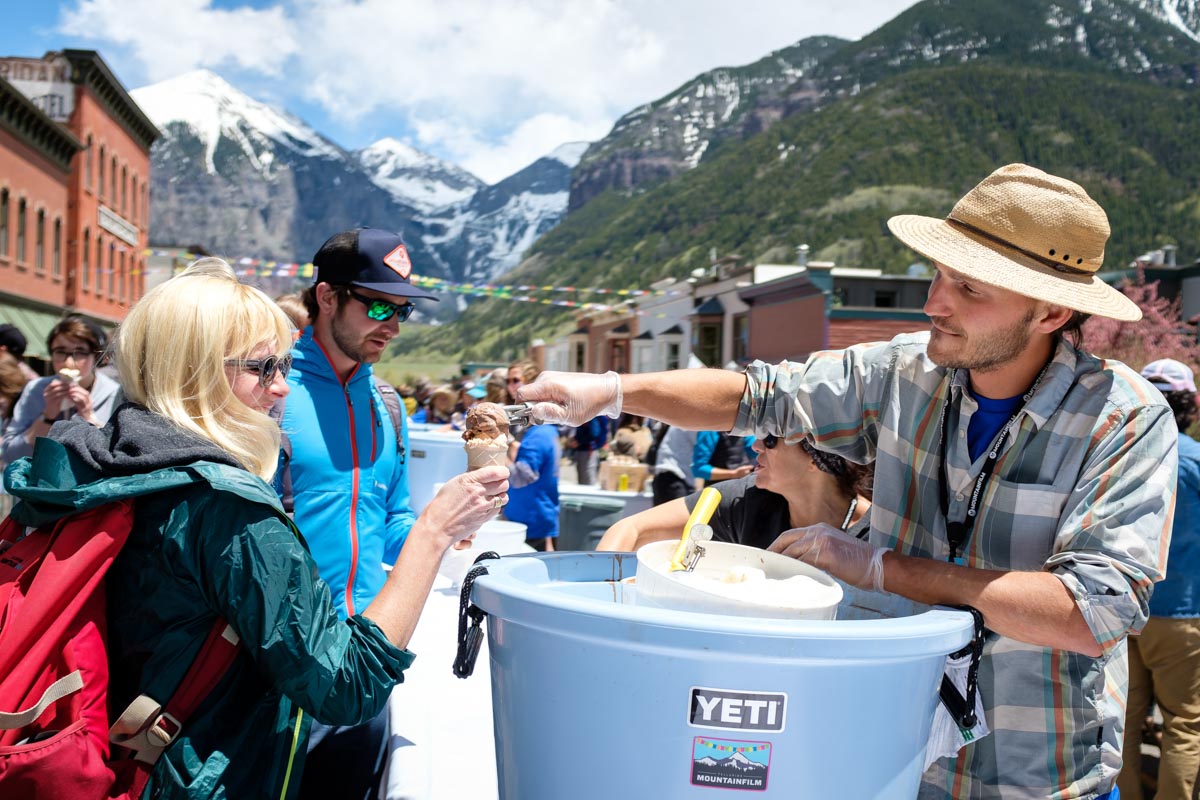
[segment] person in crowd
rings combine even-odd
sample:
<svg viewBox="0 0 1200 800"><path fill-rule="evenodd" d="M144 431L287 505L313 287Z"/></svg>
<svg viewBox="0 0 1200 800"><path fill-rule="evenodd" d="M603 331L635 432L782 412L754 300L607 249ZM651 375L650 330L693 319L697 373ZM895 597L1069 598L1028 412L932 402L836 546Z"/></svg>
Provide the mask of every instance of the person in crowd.
<svg viewBox="0 0 1200 800"><path fill-rule="evenodd" d="M870 534L865 542L825 524L783 533L769 549L804 560L849 583L930 604L974 606L988 627L978 681L989 734L964 745L957 755L936 760L924 774L919 798L1112 797L1121 759L1128 634L1145 626L1152 587L1164 574L1177 471L1177 427L1163 396L1127 365L1086 354L1074 342L1087 314L1136 321L1142 313L1130 299L1098 278L1110 229L1104 210L1077 184L1023 164L1001 167L961 198L945 219L900 214L887 223L896 236L936 265L924 310L931 319L931 331L814 355L801 363L752 364L744 375L718 370L686 370L660 374L547 373L520 393L540 419L578 424L599 414L641 413L683 426L814 441L815 447L876 468Z"/></svg>
<svg viewBox="0 0 1200 800"><path fill-rule="evenodd" d="M310 323L309 315L300 293L291 293L279 296L275 300L276 304L282 309L290 321L294 331L294 335L297 339Z"/></svg>
<svg viewBox="0 0 1200 800"><path fill-rule="evenodd" d="M415 396L415 392L412 386L408 384L401 384L395 387L397 393L400 397L405 408L406 416L411 418L418 408L418 404Z"/></svg>
<svg viewBox="0 0 1200 800"><path fill-rule="evenodd" d="M414 382L414 396L417 401L418 410L424 409L428 408L429 402L433 387L429 378L425 376L418 376Z"/></svg>
<svg viewBox="0 0 1200 800"><path fill-rule="evenodd" d="M407 432L402 407L394 415L386 403L385 390L399 403L391 386L381 386L372 369L413 309L413 300L438 298L411 283L408 258L401 237L383 230L363 228L330 236L313 257L314 282L302 297L311 322L294 346L288 383L291 393L280 416L280 426L291 445L287 468L296 525L303 531L322 579L330 586L337 614L348 619L370 604L387 583L384 565L396 562L415 517L410 505L407 466ZM387 710L381 707L373 720L347 728L315 724L310 741L310 756L301 797L371 797L383 776L389 739Z"/></svg>
<svg viewBox="0 0 1200 800"><path fill-rule="evenodd" d="M1149 618L1140 635L1129 638L1129 680L1122 768L1117 782L1122 800L1142 800L1140 745L1144 720L1149 714L1152 701L1157 704L1163 719L1155 798L1162 800L1190 800L1195 796L1200 760L1200 445L1184 432L1198 420L1197 390L1192 369L1178 360L1160 359L1146 365L1140 374L1163 393L1174 414L1179 433L1178 440L1179 475L1166 578L1156 586L1149 602Z"/></svg>
<svg viewBox="0 0 1200 800"><path fill-rule="evenodd" d="M516 392L523 386L535 379L541 371L534 362L529 360L519 360L512 363L507 369L506 388L508 395L506 404L516 404Z"/></svg>
<svg viewBox="0 0 1200 800"><path fill-rule="evenodd" d="M448 424L452 423L456 403L457 393L451 384L441 384L431 391L428 405L418 410L412 419L413 422L433 424Z"/></svg>
<svg viewBox="0 0 1200 800"><path fill-rule="evenodd" d="M568 440L568 444L573 450L572 457L576 467L577 483L581 485L595 485L597 481L599 454L607 444L609 429L609 420L602 415L582 422L575 427Z"/></svg>
<svg viewBox="0 0 1200 800"><path fill-rule="evenodd" d="M713 539L767 549L783 531L823 523L865 537L868 527L873 465L859 466L837 455L816 450L805 438L789 445L769 434L753 444L758 457L755 473L720 483L721 501L709 524L713 529ZM698 492L621 519L607 530L598 545L597 550L632 551L653 542L679 538L699 497Z"/></svg>
<svg viewBox="0 0 1200 800"><path fill-rule="evenodd" d="M24 387L30 380L20 368L20 360L7 352L0 352L0 436L2 436L9 422L12 418L17 401Z"/></svg>
<svg viewBox="0 0 1200 800"><path fill-rule="evenodd" d="M644 461L652 444L653 438L650 428L646 424L645 418L639 415L623 414L617 425L612 441L611 450L614 455L622 455L634 457L640 462Z"/></svg>
<svg viewBox="0 0 1200 800"><path fill-rule="evenodd" d="M659 431L655 434L657 446L652 444L650 454L653 475L652 482L653 505L658 506L676 499L684 498L696 489L696 478L692 471L692 459L697 437L697 431L688 430L659 421Z"/></svg>
<svg viewBox="0 0 1200 800"><path fill-rule="evenodd" d="M691 470L694 478L705 486L722 481L744 477L754 470L755 454L753 448L754 437L734 436L724 432L702 431L697 434L692 454Z"/></svg>
<svg viewBox="0 0 1200 800"><path fill-rule="evenodd" d="M507 390L507 370L503 368L497 368L489 373L485 383L485 401L502 405L512 404L513 401Z"/></svg>
<svg viewBox="0 0 1200 800"><path fill-rule="evenodd" d="M19 360L7 352L0 352L0 438L11 419L15 405L24 387L29 380L21 369ZM10 509L11 500L0 484L0 514L6 515ZM0 459L0 472L6 463Z"/></svg>
<svg viewBox="0 0 1200 800"><path fill-rule="evenodd" d="M510 471L510 483L509 502L504 513L507 519L526 524L526 543L536 550L544 552L556 550L554 545L559 532L559 517L560 505L558 488L561 451L558 433L554 426L531 426L517 432L509 448L508 464ZM518 373L523 382L532 382L539 373L537 366L531 361L517 361L510 365L508 374Z"/></svg>
<svg viewBox="0 0 1200 800"><path fill-rule="evenodd" d="M55 325L48 334L47 343L56 374L27 383L15 407L11 421L5 430L0 448L0 461L9 462L32 453L35 439L46 435L55 421L76 417L98 427L106 424L120 399L120 385L105 373L96 370L96 365L108 338L100 327L78 316L68 316Z"/></svg>
<svg viewBox="0 0 1200 800"><path fill-rule="evenodd" d="M39 376L24 360L24 355L27 345L27 340L23 333L14 325L8 323L0 324L0 353L7 353L16 359L19 368L27 381L36 380Z"/></svg>
<svg viewBox="0 0 1200 800"><path fill-rule="evenodd" d="M226 262L205 258L147 293L130 311L117 337L116 354L128 398L102 430L78 417L55 426L29 459L20 460L8 473L8 489L22 501L13 512L24 524L43 525L70 513L125 499L134 502L133 530L107 577L112 702L119 710L143 693L152 696L178 684L215 620L223 617L240 639L241 648L231 668L157 761L143 797L295 798L299 795L310 721L351 726L375 718L414 657L406 648L444 552L498 512L507 488L507 468L495 466L452 478L417 519L388 579L369 603L342 620L298 529L288 520L269 482L278 462L280 432L266 411L286 394L291 334L287 318L264 293L239 283ZM346 787L359 777L342 771Z"/></svg>

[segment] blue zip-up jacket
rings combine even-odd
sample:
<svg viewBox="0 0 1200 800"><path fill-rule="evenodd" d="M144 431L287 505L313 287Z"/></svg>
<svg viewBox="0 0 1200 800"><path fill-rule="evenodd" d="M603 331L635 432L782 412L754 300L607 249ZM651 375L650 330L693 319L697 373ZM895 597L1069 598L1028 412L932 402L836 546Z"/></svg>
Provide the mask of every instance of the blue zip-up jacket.
<svg viewBox="0 0 1200 800"><path fill-rule="evenodd" d="M293 367L288 379L290 391L280 426L291 440L291 482L294 498L294 520L308 543L322 579L329 584L338 613L344 618L363 611L386 581L382 564L393 564L416 517L410 506L405 453L409 450L402 406L402 451L398 452L395 429L386 407L375 388L370 365L360 364L343 385L324 350L313 338L310 326L293 347Z"/></svg>

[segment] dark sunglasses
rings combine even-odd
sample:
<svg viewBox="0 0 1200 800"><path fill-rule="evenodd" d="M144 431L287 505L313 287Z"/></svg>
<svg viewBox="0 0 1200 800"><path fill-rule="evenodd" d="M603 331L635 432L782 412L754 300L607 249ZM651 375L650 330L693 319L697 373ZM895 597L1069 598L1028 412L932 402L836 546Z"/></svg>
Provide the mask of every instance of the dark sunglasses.
<svg viewBox="0 0 1200 800"><path fill-rule="evenodd" d="M278 371L286 380L292 364L292 357L290 353L281 357L271 355L261 359L228 359L224 362L226 366L241 368L259 374L258 383L264 388L270 387Z"/></svg>
<svg viewBox="0 0 1200 800"><path fill-rule="evenodd" d="M763 447L769 450L774 449L781 439L772 434L767 434L762 440Z"/></svg>
<svg viewBox="0 0 1200 800"><path fill-rule="evenodd" d="M399 322L405 322L410 317L416 307L411 303L397 304L384 300L365 296L357 293L352 290L347 290L348 295L366 306L368 318L381 322L390 320L394 315L399 314Z"/></svg>

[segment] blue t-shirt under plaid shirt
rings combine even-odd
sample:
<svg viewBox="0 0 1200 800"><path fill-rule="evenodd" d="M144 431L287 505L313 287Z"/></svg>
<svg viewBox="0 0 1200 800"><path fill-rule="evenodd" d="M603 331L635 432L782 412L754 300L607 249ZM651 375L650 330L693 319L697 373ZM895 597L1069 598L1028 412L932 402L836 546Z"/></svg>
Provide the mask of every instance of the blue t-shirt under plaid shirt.
<svg viewBox="0 0 1200 800"><path fill-rule="evenodd" d="M1039 386L1018 416L980 502L980 513L963 555L967 566L995 570L1044 570L1057 576L1072 594L1103 652L1099 658L1027 644L989 633L978 679L991 735L963 748L956 758L936 761L923 777L920 798L1093 798L1111 788L1120 767L1127 671L1125 636L1145 625L1153 583L1163 577L1169 543L1177 469L1175 420L1162 395L1123 363L1099 360L1061 340ZM819 447L860 463L876 462L870 541L905 555L947 560L949 551L938 491L940 411L948 395L952 404L946 431L950 516L962 520L979 467L968 453L967 432L978 405L967 390L968 373L940 368L926 356L927 334L906 334L890 341L813 354L806 363L752 364L733 433L814 438Z"/></svg>

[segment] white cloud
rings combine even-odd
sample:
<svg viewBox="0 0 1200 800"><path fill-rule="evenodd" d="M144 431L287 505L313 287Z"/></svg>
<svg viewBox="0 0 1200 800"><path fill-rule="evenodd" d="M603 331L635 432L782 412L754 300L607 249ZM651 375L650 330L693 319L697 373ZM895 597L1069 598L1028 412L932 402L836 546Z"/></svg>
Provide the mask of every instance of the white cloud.
<svg viewBox="0 0 1200 800"><path fill-rule="evenodd" d="M430 150L436 147L444 150L453 161L487 182L496 182L549 153L565 142L594 141L606 134L612 122L606 118L596 118L589 123L553 113L542 113L521 121L514 129L497 139L485 139L477 132L440 120L417 121L414 127L418 144L421 149Z"/></svg>
<svg viewBox="0 0 1200 800"><path fill-rule="evenodd" d="M162 80L199 67L214 68L230 65L272 76L280 75L283 64L298 50L292 21L281 6L259 10L247 7L230 10L212 8L211 0L80 0L75 7L61 11L59 30L63 33L101 42L109 42L129 48L150 81Z"/></svg>
<svg viewBox="0 0 1200 800"><path fill-rule="evenodd" d="M812 34L860 36L911 4L912 0L739 0L735 11L728 0L284 0L261 10L245 5L228 10L214 8L212 0L77 0L77 6L63 15L63 30L127 46L153 81L197 67L236 66L246 75L286 75L289 84L278 92L316 106L330 115L330 125L312 119L318 128L339 127L346 132L390 134L457 162L491 182L511 173L565 141L600 138L625 111L664 95L701 72L720 66L748 63Z"/></svg>

